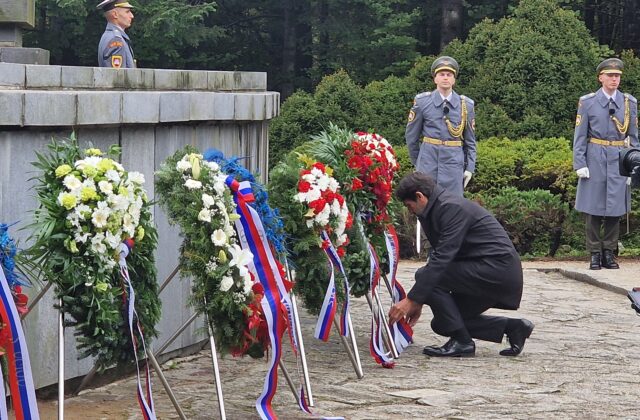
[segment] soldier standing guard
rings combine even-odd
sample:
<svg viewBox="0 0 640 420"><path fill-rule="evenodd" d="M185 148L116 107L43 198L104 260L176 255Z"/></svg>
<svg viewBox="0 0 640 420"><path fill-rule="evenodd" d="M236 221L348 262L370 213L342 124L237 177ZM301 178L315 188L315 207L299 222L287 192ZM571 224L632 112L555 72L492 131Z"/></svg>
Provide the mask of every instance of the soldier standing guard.
<svg viewBox="0 0 640 420"><path fill-rule="evenodd" d="M457 93L453 90L458 72L459 66L454 58L443 56L436 59L431 66L431 73L437 90L418 94L410 111L405 133L405 137L411 161L417 170L432 177L436 183L450 193L461 196L475 169L476 152L474 103L471 99Z"/></svg>
<svg viewBox="0 0 640 420"><path fill-rule="evenodd" d="M583 96L579 100L573 146L573 167L579 177L575 205L575 209L586 214L586 247L591 254L590 269L599 270L603 266L609 269L620 268L615 258L614 251L617 247L619 235L619 218L630 210L630 179L619 174L619 150L625 147L638 147L637 99L630 95L621 93L618 89L623 68L623 62L616 58L610 58L601 62L596 69L598 79L602 86L597 92Z"/></svg>
<svg viewBox="0 0 640 420"><path fill-rule="evenodd" d="M129 36L124 31L131 26L134 16L131 10L133 7L130 3L120 0L104 0L96 8L102 10L108 23L99 43L98 52L98 62L100 67L125 68L135 68L136 64Z"/></svg>

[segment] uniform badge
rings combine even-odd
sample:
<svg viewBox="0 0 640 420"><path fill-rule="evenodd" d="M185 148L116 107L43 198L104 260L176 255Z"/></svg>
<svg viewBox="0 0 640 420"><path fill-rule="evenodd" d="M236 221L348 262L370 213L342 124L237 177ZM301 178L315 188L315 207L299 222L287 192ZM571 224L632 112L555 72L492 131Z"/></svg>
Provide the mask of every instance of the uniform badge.
<svg viewBox="0 0 640 420"><path fill-rule="evenodd" d="M121 68L122 64L122 56L118 55L113 55L111 58L111 64L113 68L117 68L117 69Z"/></svg>
<svg viewBox="0 0 640 420"><path fill-rule="evenodd" d="M118 41L114 41L109 44L109 48L123 47L123 43Z"/></svg>
<svg viewBox="0 0 640 420"><path fill-rule="evenodd" d="M412 110L411 109L408 117L408 121L409 123L413 121L414 121L415 117L415 112Z"/></svg>
<svg viewBox="0 0 640 420"><path fill-rule="evenodd" d="M581 119L581 114L577 114L576 121L576 127L578 127L580 125L581 121L582 117Z"/></svg>

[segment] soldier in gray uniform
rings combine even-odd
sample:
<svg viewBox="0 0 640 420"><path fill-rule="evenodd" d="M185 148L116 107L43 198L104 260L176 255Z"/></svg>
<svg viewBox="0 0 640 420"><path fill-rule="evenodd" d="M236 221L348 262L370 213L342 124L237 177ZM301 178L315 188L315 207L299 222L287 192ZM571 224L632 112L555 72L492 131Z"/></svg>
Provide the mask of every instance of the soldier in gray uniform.
<svg viewBox="0 0 640 420"><path fill-rule="evenodd" d="M453 194L462 196L464 188L470 180L475 169L476 153L474 102L469 98L458 94L453 90L459 66L454 58L443 56L436 59L431 66L431 72L436 88L433 92L422 92L416 96L408 118L405 135L411 161L417 170L432 177L438 185Z"/></svg>
<svg viewBox="0 0 640 420"><path fill-rule="evenodd" d="M623 62L615 57L601 61L596 70L601 87L597 92L580 97L578 106L573 146L573 167L579 177L575 205L575 209L586 214L586 247L591 254L590 269L597 270L603 266L610 269L619 269L614 252L617 247L619 235L619 218L630 210L630 179L619 174L618 162L620 149L624 147L638 147L637 99L630 95L617 91L623 68Z"/></svg>
<svg viewBox="0 0 640 420"><path fill-rule="evenodd" d="M102 36L98 48L98 62L100 67L125 68L135 68L136 64L129 36L125 32L131 25L134 16L131 10L134 7L126 1L118 0L104 0L96 7L103 12L108 23Z"/></svg>

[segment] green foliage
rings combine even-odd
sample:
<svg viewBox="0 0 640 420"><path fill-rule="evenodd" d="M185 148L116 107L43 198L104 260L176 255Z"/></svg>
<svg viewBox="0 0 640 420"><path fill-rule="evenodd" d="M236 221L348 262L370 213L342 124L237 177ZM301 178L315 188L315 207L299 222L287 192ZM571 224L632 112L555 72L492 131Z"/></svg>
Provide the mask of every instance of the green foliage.
<svg viewBox="0 0 640 420"><path fill-rule="evenodd" d="M482 205L492 212L508 233L518 253L522 255L534 253L538 254L542 253L554 255L557 249L562 231L562 226L568 210L566 203L562 202L561 198L547 191L539 190L520 191L512 187L507 187L497 191L495 195L482 196Z"/></svg>
<svg viewBox="0 0 640 420"><path fill-rule="evenodd" d="M133 172L127 173L107 157L95 166L80 159L98 159L100 150L92 149L81 152L74 135L69 141L52 140L46 153L36 153L37 161L32 165L40 171L34 179L39 206L34 213L34 221L31 225L33 246L25 252L34 261L38 263L46 280L55 283L57 297L62 300L61 310L72 318L66 325L76 327L76 335L81 357L93 356L100 371L112 366L129 363L134 360L133 345L128 327L126 307L123 303L123 283L117 261L119 255L117 247L124 239L132 239L134 231L126 229L128 223L137 224L135 247L126 260L130 278L136 294L136 311L145 336L149 339L158 335L155 326L160 317L160 303L157 290L156 271L153 253L157 245L157 236L151 217L150 205L139 181L134 181ZM76 189L78 196L76 205L71 198L66 209L63 197L76 195L69 181L79 182L86 179L84 188ZM97 222L97 212L107 206L108 218L104 225ZM117 210L115 196L121 199L126 198L126 210ZM119 152L118 146L112 146L108 154L114 158ZM120 175L113 179L108 173L107 168ZM85 194L85 190L93 190L94 199ZM142 353L142 345L137 348Z"/></svg>
<svg viewBox="0 0 640 420"><path fill-rule="evenodd" d="M257 325L249 326L248 317L260 315L259 297L252 292L252 282L247 266L250 258L247 251L241 250L232 222L237 218L233 197L223 181L227 177L221 173L218 163L203 161L197 150L191 146L187 146L167 159L157 173L156 188L160 203L166 211L170 222L180 226L183 241L180 250L180 267L182 275L194 277L190 301L198 313L205 314L213 328L216 344L222 353L249 354L253 357L262 356L267 344L258 337Z"/></svg>

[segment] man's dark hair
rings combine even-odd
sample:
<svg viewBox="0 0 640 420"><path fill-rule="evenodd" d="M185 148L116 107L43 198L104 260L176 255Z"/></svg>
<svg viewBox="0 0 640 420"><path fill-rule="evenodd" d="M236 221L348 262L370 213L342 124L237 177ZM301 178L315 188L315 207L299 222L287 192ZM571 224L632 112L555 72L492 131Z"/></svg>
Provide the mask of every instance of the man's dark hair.
<svg viewBox="0 0 640 420"><path fill-rule="evenodd" d="M416 201L416 192L421 192L428 200L433 193L436 185L434 180L429 176L420 172L413 172L403 177L400 181L396 189L395 194L400 201L409 200Z"/></svg>

